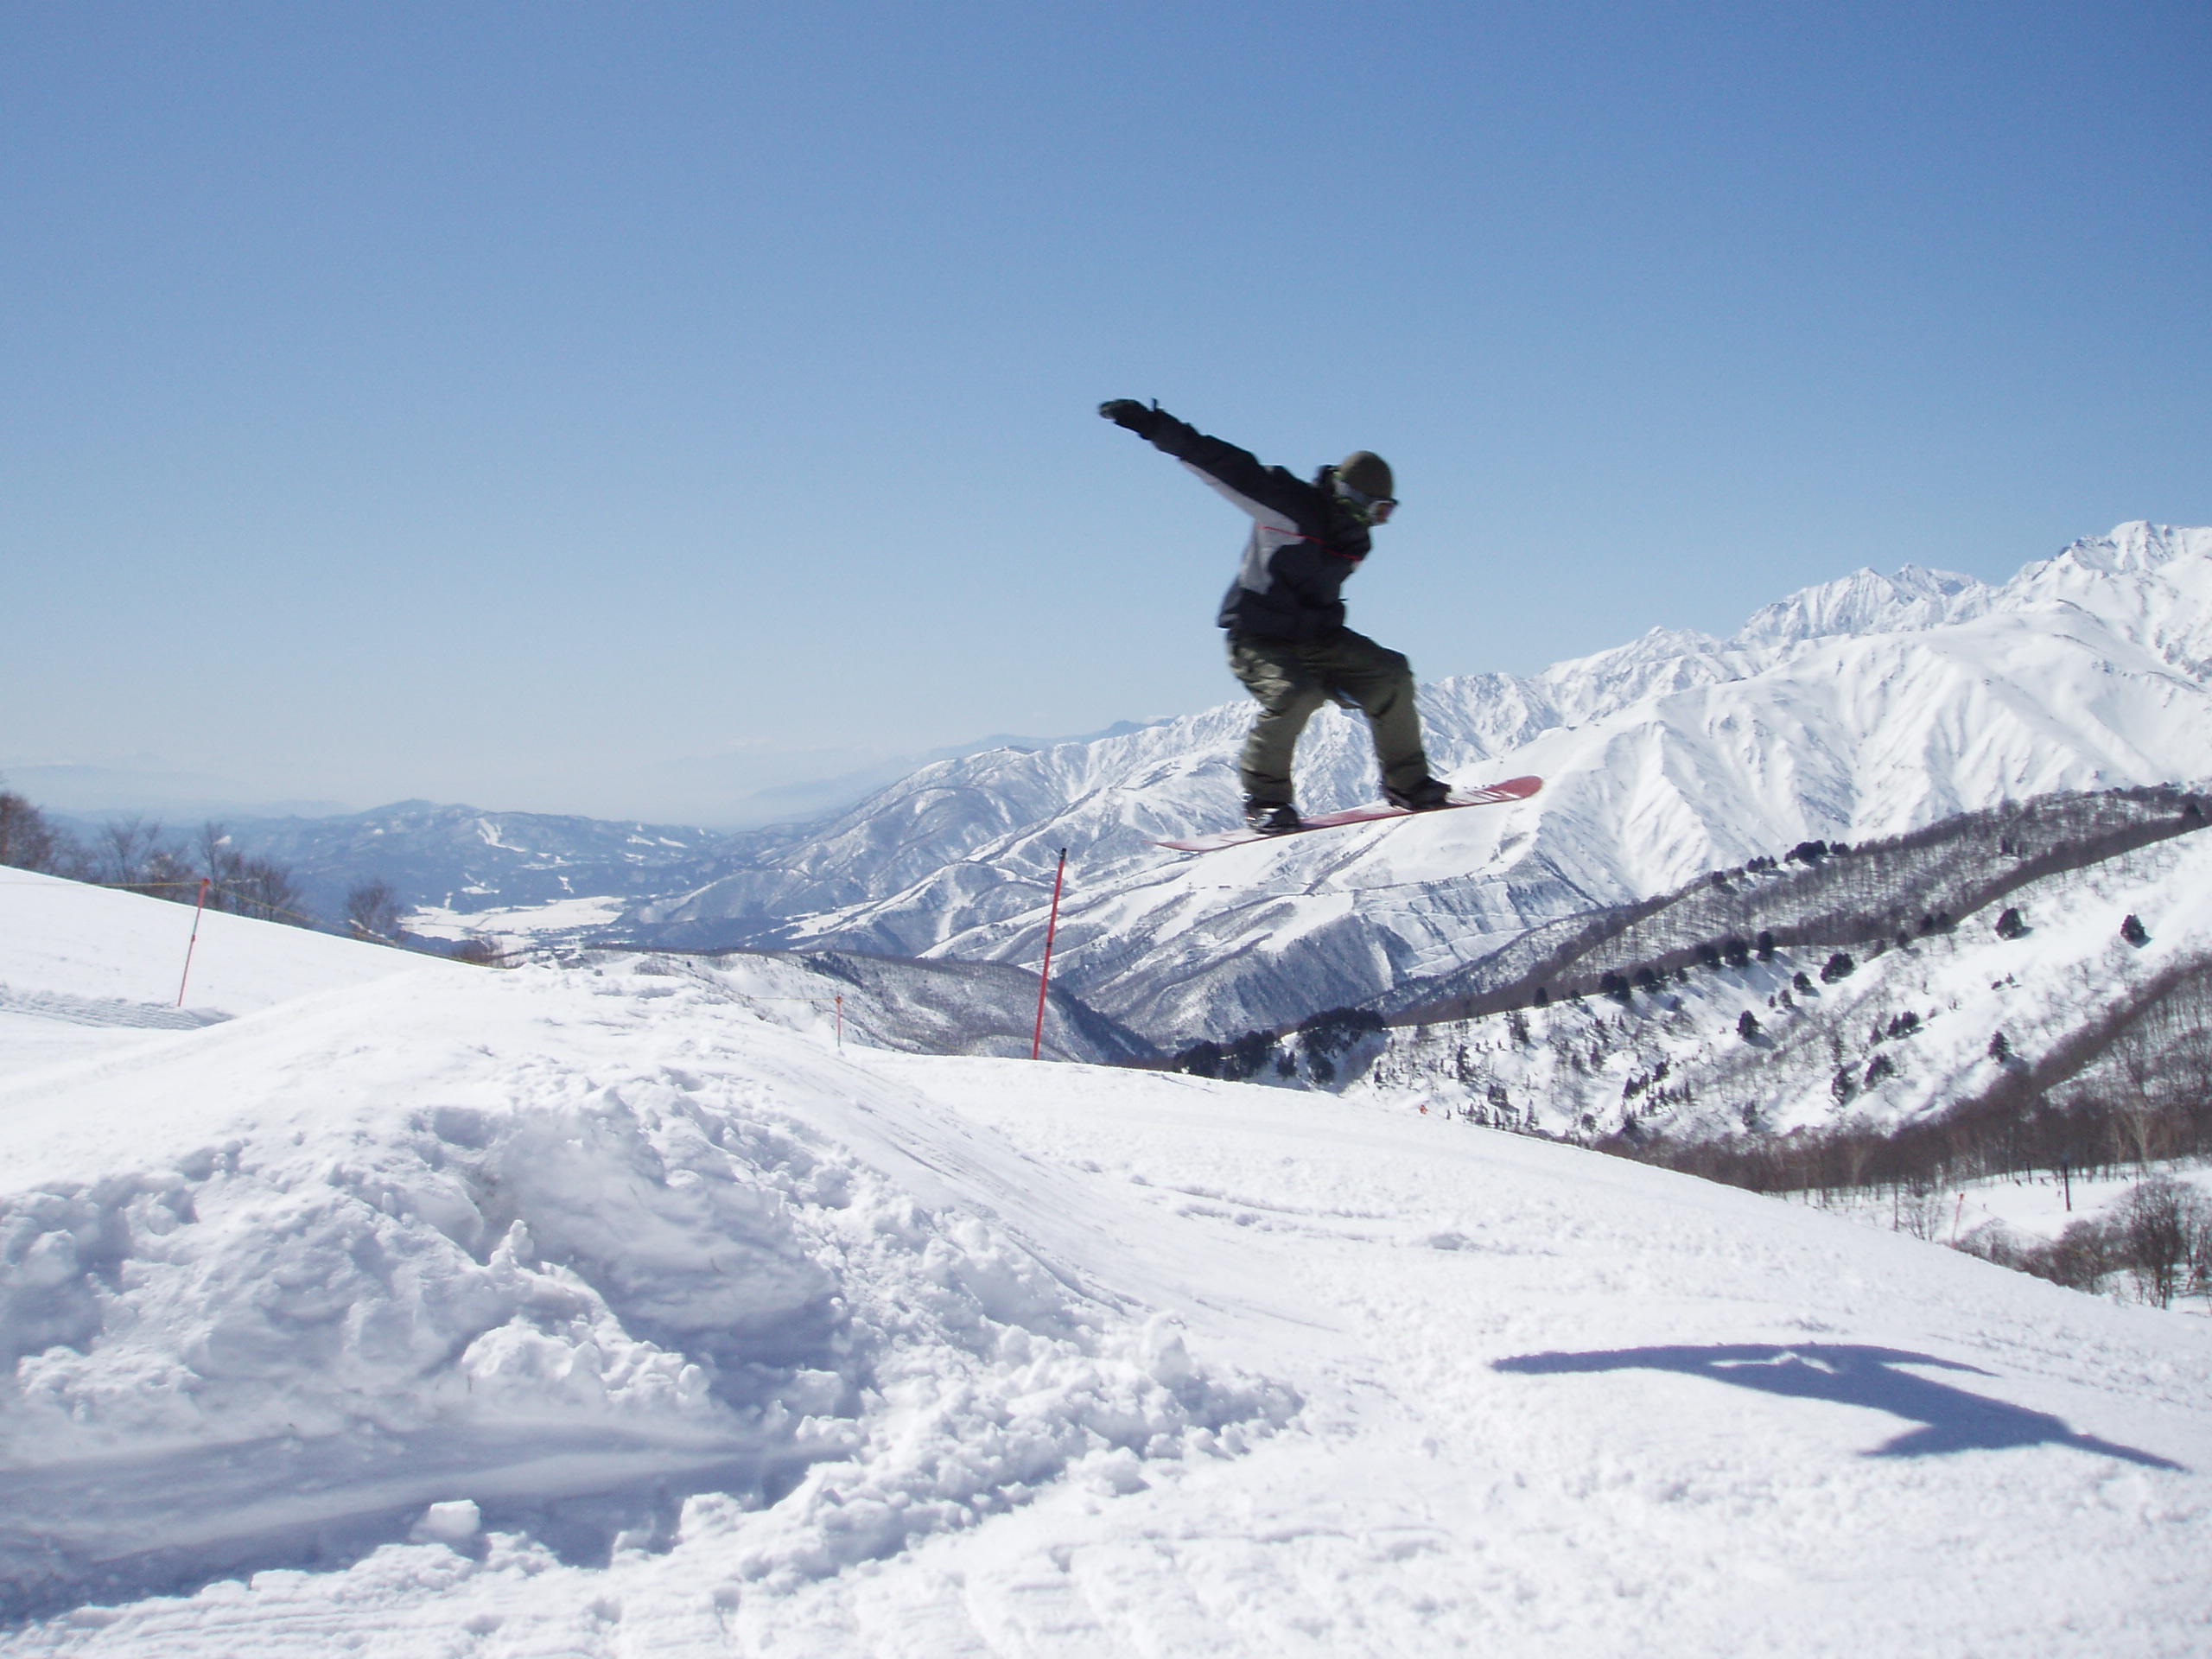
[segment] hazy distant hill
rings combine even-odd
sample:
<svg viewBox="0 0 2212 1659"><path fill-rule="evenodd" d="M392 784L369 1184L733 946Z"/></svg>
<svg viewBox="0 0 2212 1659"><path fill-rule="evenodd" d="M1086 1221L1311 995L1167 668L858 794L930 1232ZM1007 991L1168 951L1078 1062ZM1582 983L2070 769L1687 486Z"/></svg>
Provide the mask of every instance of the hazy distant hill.
<svg viewBox="0 0 2212 1659"><path fill-rule="evenodd" d="M346 888L361 880L383 878L411 906L430 905L465 912L600 895L640 899L706 876L718 860L744 851L746 837L725 832L558 815L486 811L473 807L415 800L336 817L235 819L229 824L234 843L249 855L272 858L293 868L318 916L340 917Z"/></svg>

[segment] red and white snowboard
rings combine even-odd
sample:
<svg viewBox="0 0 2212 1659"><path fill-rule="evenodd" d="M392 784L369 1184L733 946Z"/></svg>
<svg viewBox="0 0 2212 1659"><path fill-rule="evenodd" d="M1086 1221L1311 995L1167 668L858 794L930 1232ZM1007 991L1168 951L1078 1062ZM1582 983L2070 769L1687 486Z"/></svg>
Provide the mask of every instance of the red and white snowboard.
<svg viewBox="0 0 2212 1659"><path fill-rule="evenodd" d="M1181 852L1201 853L1357 823L1424 816L1395 805L1378 804L1306 817L1300 830L1268 835L1245 827L1186 839L1158 842L1157 845ZM1542 779L1530 775L1472 790L1454 791L1446 806L1429 810L1435 811L1523 800L1535 794L1542 786Z"/></svg>

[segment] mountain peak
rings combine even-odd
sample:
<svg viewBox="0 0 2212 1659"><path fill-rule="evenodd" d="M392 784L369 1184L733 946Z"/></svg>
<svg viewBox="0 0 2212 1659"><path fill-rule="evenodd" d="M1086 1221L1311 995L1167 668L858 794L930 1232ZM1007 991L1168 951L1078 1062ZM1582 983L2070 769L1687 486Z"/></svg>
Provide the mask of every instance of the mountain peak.
<svg viewBox="0 0 2212 1659"><path fill-rule="evenodd" d="M1982 607L1993 590L1975 577L1909 563L1887 576L1865 566L1839 579L1802 589L1760 609L1728 643L1737 647L1783 646L1819 638L1923 630L1969 616Z"/></svg>
<svg viewBox="0 0 2212 1659"><path fill-rule="evenodd" d="M2171 526L2136 520L2121 523L2104 536L2076 539L2051 560L2031 566L2025 575L2062 565L2099 573L2148 572L2182 557L2212 556L2212 529Z"/></svg>

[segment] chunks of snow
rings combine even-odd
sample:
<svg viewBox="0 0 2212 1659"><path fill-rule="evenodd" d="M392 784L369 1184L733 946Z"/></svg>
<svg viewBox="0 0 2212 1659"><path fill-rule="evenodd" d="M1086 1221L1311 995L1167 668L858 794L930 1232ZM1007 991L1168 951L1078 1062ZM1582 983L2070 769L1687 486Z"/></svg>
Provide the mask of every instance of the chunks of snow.
<svg viewBox="0 0 2212 1659"><path fill-rule="evenodd" d="M430 1503L408 1534L411 1540L456 1546L463 1545L477 1535L480 1523L480 1508L473 1500L461 1499Z"/></svg>

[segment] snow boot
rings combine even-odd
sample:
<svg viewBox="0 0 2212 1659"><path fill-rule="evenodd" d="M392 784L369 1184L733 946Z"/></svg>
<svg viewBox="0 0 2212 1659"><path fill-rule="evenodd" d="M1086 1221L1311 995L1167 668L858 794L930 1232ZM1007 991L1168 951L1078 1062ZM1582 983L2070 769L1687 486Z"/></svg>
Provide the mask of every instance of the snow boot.
<svg viewBox="0 0 2212 1659"><path fill-rule="evenodd" d="M1248 799L1244 805L1244 819L1248 827L1263 835L1278 835L1295 832L1305 827L1294 806L1288 803L1262 801Z"/></svg>
<svg viewBox="0 0 2212 1659"><path fill-rule="evenodd" d="M1411 811L1422 811L1438 809L1451 804L1449 786L1430 777L1407 790L1402 791L1384 786L1383 794L1388 803Z"/></svg>

